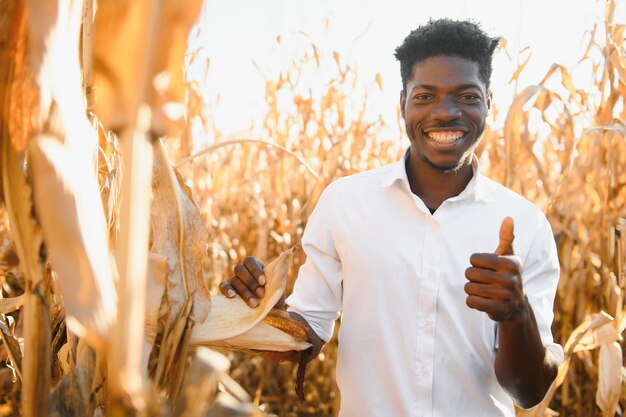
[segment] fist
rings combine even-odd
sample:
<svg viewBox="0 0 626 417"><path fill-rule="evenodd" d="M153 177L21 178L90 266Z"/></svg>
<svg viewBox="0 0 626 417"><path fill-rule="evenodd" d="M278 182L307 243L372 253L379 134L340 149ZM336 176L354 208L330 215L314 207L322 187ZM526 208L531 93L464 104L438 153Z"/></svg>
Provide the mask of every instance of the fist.
<svg viewBox="0 0 626 417"><path fill-rule="evenodd" d="M465 275L468 280L464 288L467 295L466 302L470 308L485 312L492 320L500 322L505 321L514 321L522 319L526 311L525 306L526 302L521 279L522 266L521 261L514 254L513 246L514 234L514 223L512 217L506 217L501 224L499 240L499 245L494 253L476 253L470 256L471 267L466 269Z"/></svg>

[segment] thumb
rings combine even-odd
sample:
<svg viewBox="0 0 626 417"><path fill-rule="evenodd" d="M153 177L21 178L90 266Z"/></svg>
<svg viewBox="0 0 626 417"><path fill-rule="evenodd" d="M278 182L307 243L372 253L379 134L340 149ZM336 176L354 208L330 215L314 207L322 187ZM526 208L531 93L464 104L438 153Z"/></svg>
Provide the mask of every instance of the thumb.
<svg viewBox="0 0 626 417"><path fill-rule="evenodd" d="M503 219L500 230L499 235L499 244L496 250L495 249L495 254L502 256L508 256L514 254L513 246L514 234L514 222L512 217L508 216Z"/></svg>

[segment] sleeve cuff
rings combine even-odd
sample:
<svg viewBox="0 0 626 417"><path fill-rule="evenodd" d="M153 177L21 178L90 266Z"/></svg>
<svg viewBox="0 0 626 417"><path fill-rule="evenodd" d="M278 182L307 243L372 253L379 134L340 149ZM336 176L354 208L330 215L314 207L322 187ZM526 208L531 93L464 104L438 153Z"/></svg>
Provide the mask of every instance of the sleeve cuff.
<svg viewBox="0 0 626 417"><path fill-rule="evenodd" d="M307 322L315 332L319 338L326 342L330 340L333 334L335 323L335 319L329 319L325 317L321 317L311 312L303 312L290 306L287 309L287 311L296 313L305 319Z"/></svg>

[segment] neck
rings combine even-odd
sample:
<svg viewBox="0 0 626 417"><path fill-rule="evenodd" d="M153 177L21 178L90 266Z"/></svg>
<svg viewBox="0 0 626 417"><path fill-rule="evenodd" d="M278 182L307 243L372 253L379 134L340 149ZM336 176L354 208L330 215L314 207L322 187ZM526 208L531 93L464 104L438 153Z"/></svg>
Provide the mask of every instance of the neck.
<svg viewBox="0 0 626 417"><path fill-rule="evenodd" d="M464 161L458 169L450 170L446 171L432 166L423 160L411 151L405 165L410 186L412 192L420 198L426 206L432 209L436 209L447 199L459 195L466 187L473 177L473 170L471 164L471 156Z"/></svg>

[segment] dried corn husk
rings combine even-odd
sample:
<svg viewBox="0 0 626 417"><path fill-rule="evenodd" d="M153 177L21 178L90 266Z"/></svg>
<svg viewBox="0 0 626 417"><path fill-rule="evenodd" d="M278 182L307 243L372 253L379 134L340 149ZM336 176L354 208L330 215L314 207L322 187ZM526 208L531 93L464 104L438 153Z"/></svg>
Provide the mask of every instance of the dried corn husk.
<svg viewBox="0 0 626 417"><path fill-rule="evenodd" d="M209 292L203 276L202 261L207 234L198 209L192 198L189 190L175 172L169 161L162 140L157 140L154 145L154 165L152 186L153 198L151 210L153 242L151 252L167 257L168 262L167 293L168 310L178 312L187 299L193 298L194 302L192 317L194 321L201 322L206 319L211 305Z"/></svg>
<svg viewBox="0 0 626 417"><path fill-rule="evenodd" d="M293 249L285 252L272 262L265 268L267 296L262 299L261 304L258 308L253 309L248 306L240 298L229 299L220 295L211 297L211 301L220 300L212 304L210 313L205 322L195 324L190 336L190 343L195 346L205 346L224 347L237 350L300 351L309 347L307 332L303 326L278 310L265 312L266 307L273 305L265 299L280 298L285 285L288 267L293 255ZM159 277L164 274L157 272L165 259L156 255L151 255L154 273L150 275L155 277L155 287L158 288ZM146 336L147 340L153 340L155 328L149 320L146 329ZM157 289L151 299L155 300L159 293ZM151 311L147 316L155 318L155 312ZM152 310L157 305L152 302Z"/></svg>
<svg viewBox="0 0 626 417"><path fill-rule="evenodd" d="M307 342L308 337L306 328L301 324L289 318L289 316L280 314L280 310L272 310L263 320L248 330L240 334L233 337L221 340L207 342L201 339L197 340L193 339L196 334L192 333L191 345L196 344L242 351L273 351L277 352L296 351L303 351L312 345Z"/></svg>
<svg viewBox="0 0 626 417"><path fill-rule="evenodd" d="M250 329L265 317L278 301L283 294L286 283L288 269L292 262L295 249L293 248L284 252L264 268L267 281L265 285L265 296L260 299L259 306L253 309L249 307L241 297L229 298L222 295L211 296L211 310L206 321L197 323L192 334L192 340L206 342L227 339L238 335Z"/></svg>
<svg viewBox="0 0 626 417"><path fill-rule="evenodd" d="M152 189L153 197L151 211L153 243L151 251L167 259L167 281L158 312L152 310L147 313L148 318L158 317L156 336L149 334L147 338L155 341L149 361L150 373L158 385L166 387L170 395L177 393L180 387L190 334L195 322L205 320L210 308L210 295L203 276L202 259L206 236L198 209L190 195L188 189L177 176L168 159L162 143L159 139L154 145L154 159ZM155 304L151 301L147 307L153 308ZM151 331L151 324L145 329Z"/></svg>

